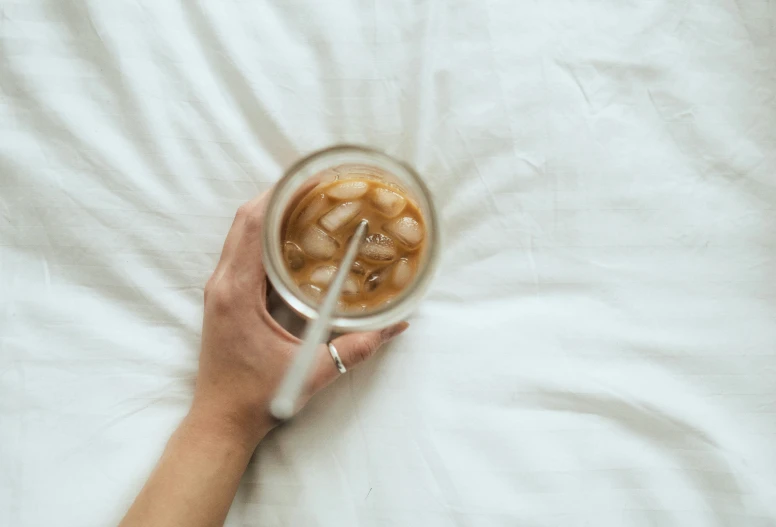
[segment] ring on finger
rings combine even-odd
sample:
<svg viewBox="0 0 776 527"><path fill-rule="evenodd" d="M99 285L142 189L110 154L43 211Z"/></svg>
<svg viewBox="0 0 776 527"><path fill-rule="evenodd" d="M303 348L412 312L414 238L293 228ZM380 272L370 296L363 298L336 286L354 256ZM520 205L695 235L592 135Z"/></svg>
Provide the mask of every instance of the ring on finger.
<svg viewBox="0 0 776 527"><path fill-rule="evenodd" d="M334 361L335 365L340 373L341 374L345 373L347 370L342 361L335 346L330 341L327 345L329 352L331 356Z"/></svg>

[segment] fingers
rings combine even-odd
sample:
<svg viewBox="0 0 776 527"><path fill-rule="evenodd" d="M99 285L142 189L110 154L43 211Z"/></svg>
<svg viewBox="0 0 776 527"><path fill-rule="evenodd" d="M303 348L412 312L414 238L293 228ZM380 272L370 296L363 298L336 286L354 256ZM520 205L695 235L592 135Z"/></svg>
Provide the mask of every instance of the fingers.
<svg viewBox="0 0 776 527"><path fill-rule="evenodd" d="M339 337L331 341L335 347L345 367L349 370L371 357L380 347L406 330L410 325L406 322L401 322L382 330L347 334ZM321 346L322 351L317 370L313 378L313 390L318 391L341 375L325 344Z"/></svg>
<svg viewBox="0 0 776 527"><path fill-rule="evenodd" d="M245 216L241 235L230 262L230 266L234 272L237 283L252 290L260 286L265 277L262 259L262 234L269 193L265 192L244 205L245 209Z"/></svg>
<svg viewBox="0 0 776 527"><path fill-rule="evenodd" d="M246 224L249 217L254 217L258 214L263 216L261 203L270 192L264 192L251 200L241 205L238 208L228 232L224 241L224 247L221 251L221 262L226 261L230 261L234 256L236 250L244 236ZM264 220L262 216L259 220L263 223Z"/></svg>
<svg viewBox="0 0 776 527"><path fill-rule="evenodd" d="M243 278L247 276L256 279L261 279L261 234L269 191L267 191L239 207L225 241L220 259L214 272L214 279L218 279L228 270L232 270Z"/></svg>
<svg viewBox="0 0 776 527"><path fill-rule="evenodd" d="M270 190L257 196L242 206L245 208L245 214L244 225L241 242L239 246L241 255L252 256L261 256L261 241L266 209L269 200Z"/></svg>

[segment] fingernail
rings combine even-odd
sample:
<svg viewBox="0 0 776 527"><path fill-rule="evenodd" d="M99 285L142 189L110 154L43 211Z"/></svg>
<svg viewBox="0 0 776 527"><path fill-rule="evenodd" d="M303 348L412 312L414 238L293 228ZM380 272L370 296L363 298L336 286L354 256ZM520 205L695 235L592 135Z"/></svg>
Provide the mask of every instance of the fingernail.
<svg viewBox="0 0 776 527"><path fill-rule="evenodd" d="M403 321L395 325L382 330L381 335L384 342L389 341L403 332L409 327L409 322Z"/></svg>

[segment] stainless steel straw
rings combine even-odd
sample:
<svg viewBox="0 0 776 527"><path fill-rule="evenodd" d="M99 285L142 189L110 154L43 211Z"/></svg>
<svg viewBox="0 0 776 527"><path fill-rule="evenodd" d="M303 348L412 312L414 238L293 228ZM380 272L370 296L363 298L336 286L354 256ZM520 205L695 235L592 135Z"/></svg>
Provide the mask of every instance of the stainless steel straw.
<svg viewBox="0 0 776 527"><path fill-rule="evenodd" d="M350 271L360 246L367 232L368 220L362 220L357 227L333 280L332 281L314 320L308 322L303 337L303 341L296 354L294 360L270 406L271 413L278 419L289 419L294 413L298 399L302 391L315 358L317 348L328 335L331 319L337 302L339 298L347 276Z"/></svg>

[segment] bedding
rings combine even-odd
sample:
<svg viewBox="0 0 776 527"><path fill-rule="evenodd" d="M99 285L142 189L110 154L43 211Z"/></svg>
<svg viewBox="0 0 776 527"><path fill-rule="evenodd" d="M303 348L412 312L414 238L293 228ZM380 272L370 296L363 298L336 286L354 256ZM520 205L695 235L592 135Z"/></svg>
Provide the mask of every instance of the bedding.
<svg viewBox="0 0 776 527"><path fill-rule="evenodd" d="M439 273L407 332L369 364L347 374L259 447L230 511L227 526L597 526L763 527L776 525L776 7L771 0L362 1L0 0L0 526L110 526L121 519L190 404L197 363L203 291L237 206L270 187L300 156L335 143L372 145L413 164L429 185L443 222L444 248Z"/></svg>

